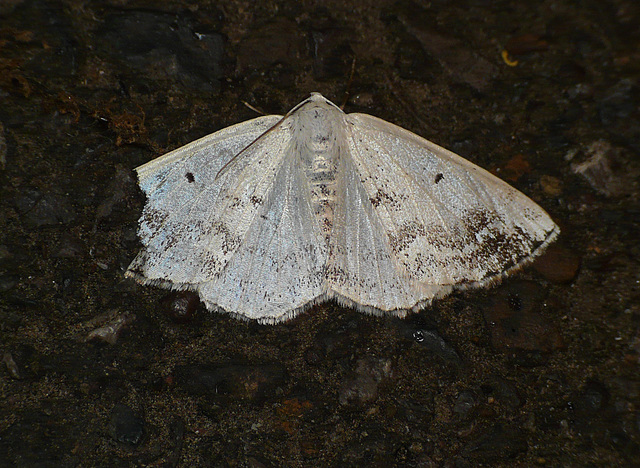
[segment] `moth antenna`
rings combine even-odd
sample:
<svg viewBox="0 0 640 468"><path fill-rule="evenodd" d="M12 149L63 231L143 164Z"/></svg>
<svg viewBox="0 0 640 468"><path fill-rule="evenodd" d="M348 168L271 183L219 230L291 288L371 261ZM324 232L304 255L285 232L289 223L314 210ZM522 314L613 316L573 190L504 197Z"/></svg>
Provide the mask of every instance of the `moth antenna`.
<svg viewBox="0 0 640 468"><path fill-rule="evenodd" d="M257 108L245 101L242 101L242 102L246 107L255 112L263 116L266 116L267 114L267 113Z"/></svg>
<svg viewBox="0 0 640 468"><path fill-rule="evenodd" d="M344 111L344 109L349 99L350 95L350 89L353 81L355 70L356 61L356 57L354 57L351 64L351 68L350 75L345 92L342 104L340 105L340 109Z"/></svg>

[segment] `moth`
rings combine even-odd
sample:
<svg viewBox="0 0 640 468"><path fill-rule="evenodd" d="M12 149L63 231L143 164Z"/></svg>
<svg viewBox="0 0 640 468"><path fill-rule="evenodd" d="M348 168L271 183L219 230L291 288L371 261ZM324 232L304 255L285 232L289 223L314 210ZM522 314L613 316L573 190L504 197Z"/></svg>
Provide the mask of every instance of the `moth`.
<svg viewBox="0 0 640 468"><path fill-rule="evenodd" d="M137 168L138 181L147 198L137 231L143 247L125 274L141 283L171 289L196 291L209 310L223 311L242 318L273 324L289 319L315 304L332 299L366 313L404 316L459 288L483 287L509 275L541 253L559 235L559 228L541 207L502 180L457 155L389 122L361 113L347 114L317 92L283 115L264 116L228 127L173 151Z"/></svg>

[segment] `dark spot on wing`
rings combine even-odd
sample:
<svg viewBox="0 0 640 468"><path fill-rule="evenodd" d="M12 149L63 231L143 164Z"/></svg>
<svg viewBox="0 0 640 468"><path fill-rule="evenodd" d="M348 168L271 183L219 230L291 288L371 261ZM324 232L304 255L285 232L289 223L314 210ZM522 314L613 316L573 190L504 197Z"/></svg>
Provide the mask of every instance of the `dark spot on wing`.
<svg viewBox="0 0 640 468"><path fill-rule="evenodd" d="M185 175L189 183L193 183L195 180L193 173L189 172L188 171Z"/></svg>
<svg viewBox="0 0 640 468"><path fill-rule="evenodd" d="M437 184L443 179L443 175L442 173L438 173L435 177L435 181L434 179L435 184Z"/></svg>

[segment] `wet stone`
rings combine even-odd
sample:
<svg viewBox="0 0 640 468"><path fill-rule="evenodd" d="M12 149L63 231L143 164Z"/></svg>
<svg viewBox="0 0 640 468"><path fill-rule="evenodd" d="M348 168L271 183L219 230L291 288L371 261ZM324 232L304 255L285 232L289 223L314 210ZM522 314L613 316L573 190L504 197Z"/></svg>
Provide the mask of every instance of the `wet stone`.
<svg viewBox="0 0 640 468"><path fill-rule="evenodd" d="M453 406L453 412L462 418L467 418L472 412L479 404L479 397L477 393L471 390L464 390L459 393Z"/></svg>
<svg viewBox="0 0 640 468"><path fill-rule="evenodd" d="M245 460L244 465L248 468L267 468L269 465L258 458L253 456L250 456Z"/></svg>
<svg viewBox="0 0 640 468"><path fill-rule="evenodd" d="M344 322L340 320L332 323L325 329L317 335L308 351L307 357L315 366L324 362L340 363L348 362L350 350L366 335L366 325L356 319Z"/></svg>
<svg viewBox="0 0 640 468"><path fill-rule="evenodd" d="M345 445L342 452L338 454L337 458L339 461L335 466L354 467L380 467L397 465L397 461L396 456L401 455L396 453L397 447L389 436L385 427L378 424L370 424L360 429L361 435L357 440Z"/></svg>
<svg viewBox="0 0 640 468"><path fill-rule="evenodd" d="M468 46L453 36L446 36L428 27L433 24L433 19L428 11L414 2L398 2L391 13L401 22L407 33L418 40L427 54L434 57L452 81L468 85L477 90L482 91L488 87L492 79L497 76L498 70L496 66L482 57L473 53Z"/></svg>
<svg viewBox="0 0 640 468"><path fill-rule="evenodd" d="M40 353L30 346L22 345L3 354L2 365L5 369L6 373L0 372L2 374L11 376L11 378L21 380L23 379L29 381L38 379L41 375L36 374L34 368L41 372L41 364L43 357Z"/></svg>
<svg viewBox="0 0 640 468"><path fill-rule="evenodd" d="M3 329L11 333L15 333L18 328L25 322L25 318L22 312L23 307L9 307L2 311L2 325ZM0 286L2 280L2 276L0 276Z"/></svg>
<svg viewBox="0 0 640 468"><path fill-rule="evenodd" d="M0 244L0 265L9 260L13 257L13 256L9 249L6 245Z"/></svg>
<svg viewBox="0 0 640 468"><path fill-rule="evenodd" d="M601 413L610 400L610 394L606 387L600 382L592 380L586 383L584 387L575 395L572 404L569 405L573 410L576 417L581 423L589 423Z"/></svg>
<svg viewBox="0 0 640 468"><path fill-rule="evenodd" d="M126 198L135 192L135 182L132 176L132 172L130 168L126 168L121 165L116 165L114 174L112 175L101 202L96 209L96 220L98 221L110 217L115 208L121 207Z"/></svg>
<svg viewBox="0 0 640 468"><path fill-rule="evenodd" d="M348 379L342 387L340 391L340 400L341 404L346 404L351 403L360 404L372 401L377 397L379 385L386 379L392 376L391 360L386 359L364 358L357 361L355 372L351 373Z"/></svg>
<svg viewBox="0 0 640 468"><path fill-rule="evenodd" d="M592 95L593 91L590 85L585 85L584 82L586 78L586 69L581 64L571 60L569 60L559 67L557 73L558 78L564 84L566 91L566 95L570 101L576 100L578 98Z"/></svg>
<svg viewBox="0 0 640 468"><path fill-rule="evenodd" d="M543 255L536 259L532 266L536 271L548 281L558 284L566 284L572 282L577 275L581 265L581 258L572 251L558 244L549 247Z"/></svg>
<svg viewBox="0 0 640 468"><path fill-rule="evenodd" d="M394 411L398 418L414 424L420 424L421 426L425 426L432 420L434 412L434 401L433 394L429 391L425 390L420 393L420 400L400 398L397 400L398 406Z"/></svg>
<svg viewBox="0 0 640 468"><path fill-rule="evenodd" d="M20 278L20 276L9 273L0 273L0 292L5 292L10 290L17 285Z"/></svg>
<svg viewBox="0 0 640 468"><path fill-rule="evenodd" d="M79 258L86 251L85 247L80 239L74 237L68 233L63 233L59 240L56 243L52 253L52 258Z"/></svg>
<svg viewBox="0 0 640 468"><path fill-rule="evenodd" d="M349 31L337 25L336 21L326 9L321 9L313 15L312 20L311 30L309 34L313 59L313 67L314 75L316 79L324 80L332 78L344 78L349 76L354 53L350 45L350 40L353 36L353 31Z"/></svg>
<svg viewBox="0 0 640 468"><path fill-rule="evenodd" d="M630 417L635 408L629 401L612 401L611 395L606 385L598 380L589 380L582 388L571 396L569 403L569 423L573 433L579 433L587 437L596 444L614 447L632 463L628 466L634 466L640 454L640 445L636 441L637 432L633 427L633 423Z"/></svg>
<svg viewBox="0 0 640 468"><path fill-rule="evenodd" d="M564 100L557 105L564 109L560 114L555 116L548 124L548 130L552 136L551 147L554 148L560 149L568 145L567 140L560 134L563 132L574 127L576 123L584 119L584 111L580 104L575 102L568 102Z"/></svg>
<svg viewBox="0 0 640 468"><path fill-rule="evenodd" d="M625 172L628 168L620 166L620 151L605 140L600 140L592 142L576 160L572 162L571 167L573 172L583 177L594 190L605 196L614 196L623 194L633 187L633 180L627 180L630 176Z"/></svg>
<svg viewBox="0 0 640 468"><path fill-rule="evenodd" d="M396 49L396 56L395 67L402 78L407 79L414 79L422 81L426 81L433 79L434 67L436 71L441 69L438 63L426 54L419 41L404 31L402 31L401 39Z"/></svg>
<svg viewBox="0 0 640 468"><path fill-rule="evenodd" d="M75 37L74 27L66 9L53 7L42 1L37 0L24 3L18 14L29 18L29 28L34 34L33 41L42 44L46 44L46 47L39 47L37 51L29 56L23 67L32 73L45 79L54 76L68 80L76 74L80 60L78 48L79 41Z"/></svg>
<svg viewBox="0 0 640 468"><path fill-rule="evenodd" d="M514 383L497 376L484 383L481 387L482 391L488 398L492 398L496 403L500 405L505 409L511 413L523 405L523 398Z"/></svg>
<svg viewBox="0 0 640 468"><path fill-rule="evenodd" d="M13 408L16 419L3 430L0 439L0 467L42 467L46 468L64 466L65 455L70 453L78 447L78 442L90 437L87 433L89 423L77 408L65 401L53 400L44 401L38 406L21 410ZM3 407L5 402L3 398Z"/></svg>
<svg viewBox="0 0 640 468"><path fill-rule="evenodd" d="M339 402L343 405L362 405L375 400L378 394L378 388L381 382L392 375L391 361L387 359L367 357L358 360L355 367L354 371L349 374L344 381L339 391Z"/></svg>
<svg viewBox="0 0 640 468"><path fill-rule="evenodd" d="M622 120L628 119L637 109L637 105L634 101L632 94L636 86L631 78L625 78L613 85L604 95L599 104L599 116L602 123L606 128L614 125Z"/></svg>
<svg viewBox="0 0 640 468"><path fill-rule="evenodd" d="M305 352L305 362L310 365L314 366L319 364L323 361L324 357L324 350L320 344L315 341L312 346L308 348Z"/></svg>
<svg viewBox="0 0 640 468"><path fill-rule="evenodd" d="M2 361L6 368L10 376L14 379L18 380L22 378L18 367L16 363L13 358L12 354L6 351L3 355Z"/></svg>
<svg viewBox="0 0 640 468"><path fill-rule="evenodd" d="M5 169L6 165L6 161L7 147L4 128L4 127L1 121L0 124L0 170L1 170Z"/></svg>
<svg viewBox="0 0 640 468"><path fill-rule="evenodd" d="M112 438L118 442L134 447L139 445L143 441L145 433L145 424L144 420L137 416L135 412L128 406L120 403L117 403L112 410L109 423L109 432Z"/></svg>
<svg viewBox="0 0 640 468"><path fill-rule="evenodd" d="M0 3L0 15L7 15L13 12L18 6L26 1L27 0L7 0Z"/></svg>
<svg viewBox="0 0 640 468"><path fill-rule="evenodd" d="M96 340L105 342L109 344L113 345L117 342L120 335L125 327L135 320L136 316L134 314L120 313L116 310L112 310L85 323L85 326L101 325L88 332L84 339L86 341Z"/></svg>
<svg viewBox="0 0 640 468"><path fill-rule="evenodd" d="M278 19L277 21L271 22L255 28L250 31L237 46L237 73L241 75L250 72L273 68L276 64L285 69L290 69L293 63L299 61L305 54L306 48L306 41L300 29L296 23L285 19Z"/></svg>
<svg viewBox="0 0 640 468"><path fill-rule="evenodd" d="M414 341L434 354L446 362L452 363L456 365L461 365L462 362L458 354L453 347L446 342L436 331L424 329L417 329L411 334Z"/></svg>
<svg viewBox="0 0 640 468"><path fill-rule="evenodd" d="M170 439L172 445L173 451L168 460L168 465L173 466L177 466L179 463L180 457L184 444L185 423L181 418L175 417L168 426Z"/></svg>
<svg viewBox="0 0 640 468"><path fill-rule="evenodd" d="M198 294L191 291L180 291L178 292L172 292L161 299L160 306L163 313L175 323L188 323L193 321L200 302Z"/></svg>

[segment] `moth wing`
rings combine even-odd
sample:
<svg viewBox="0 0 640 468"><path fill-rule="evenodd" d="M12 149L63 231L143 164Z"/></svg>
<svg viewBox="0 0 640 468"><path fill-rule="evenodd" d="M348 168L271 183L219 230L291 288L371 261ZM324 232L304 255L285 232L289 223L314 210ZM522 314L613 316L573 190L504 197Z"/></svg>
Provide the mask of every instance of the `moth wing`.
<svg viewBox="0 0 640 468"><path fill-rule="evenodd" d="M309 183L300 162L295 146L291 146L280 168L272 179L271 188L258 218L250 227L225 269L214 279L198 286L198 293L209 309L220 307L241 317L256 319L264 323L275 323L288 319L322 299L325 289L324 271L327 255L326 242L312 206Z"/></svg>
<svg viewBox="0 0 640 468"><path fill-rule="evenodd" d="M375 212L387 239L393 261L407 279L426 285L445 286L465 285L480 286L519 266L541 252L559 234L559 229L544 210L524 195L495 176L455 154L397 126L368 115L351 113L347 118L347 148L367 197L368 206Z"/></svg>
<svg viewBox="0 0 640 468"><path fill-rule="evenodd" d="M194 175L200 173L201 180L213 180L225 165L245 148L278 123L283 117L278 115L271 115L257 118L228 127L201 138L154 159L136 168L140 186L149 199L152 195L157 203L163 201L168 197L171 203L171 197L180 194L188 197L193 191L192 187L183 193L179 190L189 186L189 179L184 175L190 173Z"/></svg>
<svg viewBox="0 0 640 468"><path fill-rule="evenodd" d="M327 265L326 274L331 296L339 302L365 312L376 313L393 311L397 316L404 316L407 310L419 303L447 293L452 289L448 286L419 283L406 276L398 266L391 250L385 227L371 203L360 174L352 157L343 151L339 167L336 194L337 203L334 211L333 224L330 241L330 253Z"/></svg>
<svg viewBox="0 0 640 468"><path fill-rule="evenodd" d="M175 150L136 169L141 187L148 197L140 220L138 232L143 248L128 268L127 274L143 283L155 284L178 289L195 289L195 285L210 280L221 272L240 245L251 224L263 209L263 204L272 188L275 175L283 161L290 139L290 132L286 125L280 124L281 116L265 116L229 127Z"/></svg>

